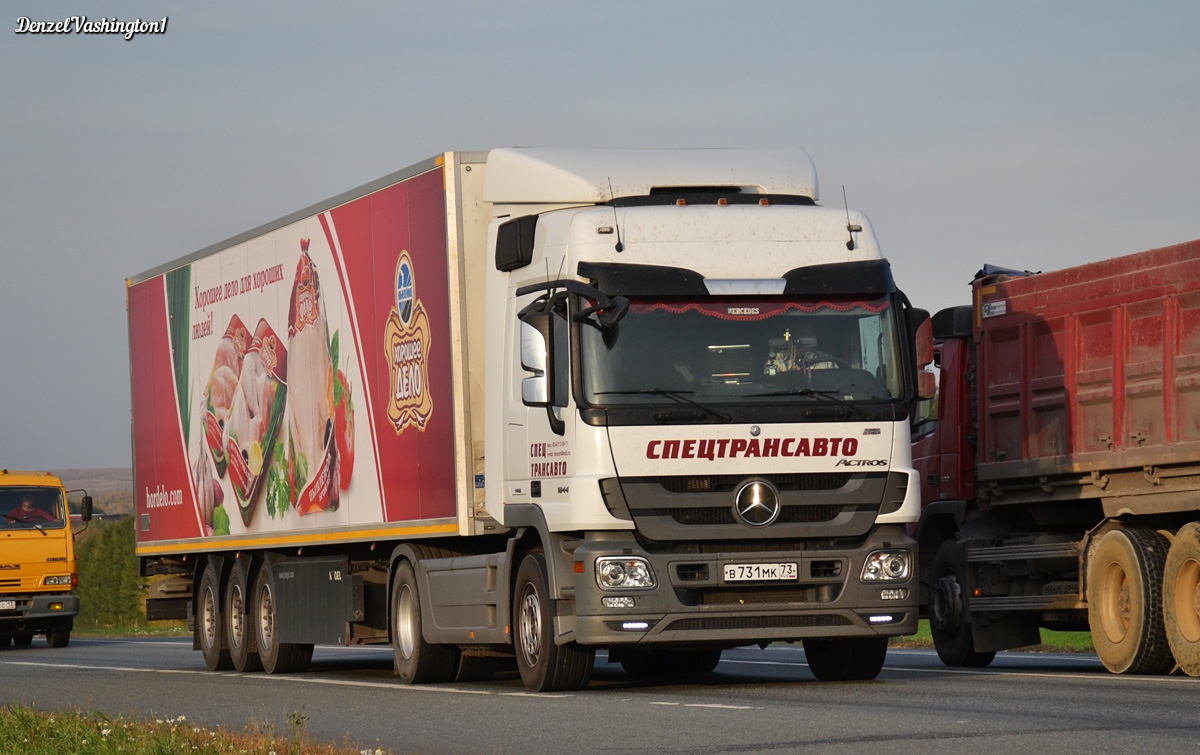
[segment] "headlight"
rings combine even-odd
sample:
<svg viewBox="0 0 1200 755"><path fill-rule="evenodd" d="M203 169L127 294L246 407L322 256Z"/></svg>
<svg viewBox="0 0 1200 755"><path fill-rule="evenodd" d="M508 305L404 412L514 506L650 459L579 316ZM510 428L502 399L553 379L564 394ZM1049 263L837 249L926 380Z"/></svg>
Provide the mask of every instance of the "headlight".
<svg viewBox="0 0 1200 755"><path fill-rule="evenodd" d="M71 576L67 575L62 575L58 576L47 576L45 579L45 585L70 585L72 582Z"/></svg>
<svg viewBox="0 0 1200 755"><path fill-rule="evenodd" d="M860 577L860 582L902 581L908 579L910 572L910 552L906 550L887 550L872 552L867 558Z"/></svg>
<svg viewBox="0 0 1200 755"><path fill-rule="evenodd" d="M599 587L606 590L615 589L650 589L656 587L656 581L651 567L645 559L637 557L598 557L595 564L596 580Z"/></svg>

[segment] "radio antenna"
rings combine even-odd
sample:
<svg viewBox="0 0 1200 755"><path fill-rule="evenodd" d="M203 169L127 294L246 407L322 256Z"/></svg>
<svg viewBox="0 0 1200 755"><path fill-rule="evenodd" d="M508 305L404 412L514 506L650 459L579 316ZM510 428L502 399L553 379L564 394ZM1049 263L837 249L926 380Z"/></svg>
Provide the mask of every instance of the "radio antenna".
<svg viewBox="0 0 1200 755"><path fill-rule="evenodd" d="M612 207L614 214L614 226L616 231L617 239L614 249L618 253L623 253L624 247L621 237L621 234L616 206ZM610 202L615 198L611 183L611 177L609 177L608 182L610 193Z"/></svg>
<svg viewBox="0 0 1200 755"><path fill-rule="evenodd" d="M843 199L847 222L846 228L849 236L846 246L848 250L854 250L856 245L853 233L862 231L862 225L851 224L850 219L846 190L843 183Z"/></svg>

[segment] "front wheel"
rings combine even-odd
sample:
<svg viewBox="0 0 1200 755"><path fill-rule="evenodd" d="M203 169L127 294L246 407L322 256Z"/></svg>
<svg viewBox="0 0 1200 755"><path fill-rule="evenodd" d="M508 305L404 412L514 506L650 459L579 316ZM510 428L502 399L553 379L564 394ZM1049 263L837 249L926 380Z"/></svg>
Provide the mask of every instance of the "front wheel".
<svg viewBox="0 0 1200 755"><path fill-rule="evenodd" d="M32 631L27 630L15 632L12 638L13 645L19 647L26 647L31 645L34 636Z"/></svg>
<svg viewBox="0 0 1200 755"><path fill-rule="evenodd" d="M68 646L73 625L73 619L68 619L47 630L47 643L50 648L63 648Z"/></svg>
<svg viewBox="0 0 1200 755"><path fill-rule="evenodd" d="M1101 537L1089 556L1087 568L1087 591L1089 623L1096 652L1103 664L1113 673L1162 674L1170 670L1174 662L1165 629L1162 606L1162 581L1168 548L1167 540L1153 530L1131 528L1110 530Z"/></svg>
<svg viewBox="0 0 1200 755"><path fill-rule="evenodd" d="M887 637L869 637L865 638L808 639L803 642L806 657L811 671L819 681L853 681L870 680L877 677L885 662L888 644Z"/></svg>
<svg viewBox="0 0 1200 755"><path fill-rule="evenodd" d="M972 630L965 592L966 579L958 560L958 546L955 541L947 540L940 545L932 563L930 627L937 654L945 665L955 667L984 668L995 659L996 652L980 652L975 650Z"/></svg>
<svg viewBox="0 0 1200 755"><path fill-rule="evenodd" d="M555 644L553 622L553 599L549 593L545 557L540 553L531 553L524 558L518 571L514 588L513 611L517 665L526 689L531 692L542 692L581 689L590 681L594 659L594 649L586 649L573 642L562 645Z"/></svg>

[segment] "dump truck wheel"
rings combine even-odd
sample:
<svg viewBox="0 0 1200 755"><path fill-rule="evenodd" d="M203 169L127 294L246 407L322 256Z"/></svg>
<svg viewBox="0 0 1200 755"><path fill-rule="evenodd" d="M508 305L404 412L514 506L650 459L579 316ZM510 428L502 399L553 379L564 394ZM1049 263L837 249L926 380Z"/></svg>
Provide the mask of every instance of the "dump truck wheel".
<svg viewBox="0 0 1200 755"><path fill-rule="evenodd" d="M803 642L806 657L811 671L819 681L851 681L870 680L877 677L885 662L888 644L887 637L869 637L863 638L808 639Z"/></svg>
<svg viewBox="0 0 1200 755"><path fill-rule="evenodd" d="M255 634L249 621L250 603L246 593L249 583L248 564L246 560L239 558L234 563L225 592L224 612L227 631L227 644L233 666L240 672L252 672L262 670L262 665L255 642Z"/></svg>
<svg viewBox="0 0 1200 755"><path fill-rule="evenodd" d="M995 651L981 652L975 650L966 594L966 576L959 563L957 542L948 539L940 545L932 562L930 622L931 632L938 656L946 666L980 668L990 665L995 657Z"/></svg>
<svg viewBox="0 0 1200 755"><path fill-rule="evenodd" d="M531 553L524 558L518 571L513 593L513 607L514 639L518 669L527 690L531 692L542 692L581 689L590 681L594 659L594 649L586 649L573 642L557 645L554 639L553 599L549 592L545 558L542 553Z"/></svg>
<svg viewBox="0 0 1200 755"><path fill-rule="evenodd" d="M68 646L73 626L73 619L68 619L49 629L46 634L48 647L53 648L63 648Z"/></svg>
<svg viewBox="0 0 1200 755"><path fill-rule="evenodd" d="M207 667L212 671L220 671L232 669L233 665L228 649L224 644L225 631L224 615L221 609L220 590L220 575L215 562L209 561L202 575L199 587L198 608L195 619L196 635Z"/></svg>
<svg viewBox="0 0 1200 755"><path fill-rule="evenodd" d="M1164 625L1162 602L1162 581L1168 549L1167 540L1152 529L1112 529L1101 537L1089 556L1087 571L1088 618L1094 645L1101 662L1112 672L1122 674L1162 674L1168 672L1174 664Z"/></svg>
<svg viewBox="0 0 1200 755"><path fill-rule="evenodd" d="M1163 607L1166 633L1172 653L1181 670L1190 676L1200 676L1200 523L1189 523L1179 530L1170 546L1165 563L1163 591Z"/></svg>
<svg viewBox="0 0 1200 755"><path fill-rule="evenodd" d="M300 672L308 667L313 651L313 644L283 643L279 641L279 621L273 581L269 563L263 562L258 570L252 594L252 623L254 627L254 636L263 670L270 674Z"/></svg>
<svg viewBox="0 0 1200 755"><path fill-rule="evenodd" d="M458 667L458 647L427 643L423 636L421 612L417 580L412 564L404 559L397 567L392 590L392 607L391 638L394 654L395 673L406 683L413 684L448 682L455 678Z"/></svg>

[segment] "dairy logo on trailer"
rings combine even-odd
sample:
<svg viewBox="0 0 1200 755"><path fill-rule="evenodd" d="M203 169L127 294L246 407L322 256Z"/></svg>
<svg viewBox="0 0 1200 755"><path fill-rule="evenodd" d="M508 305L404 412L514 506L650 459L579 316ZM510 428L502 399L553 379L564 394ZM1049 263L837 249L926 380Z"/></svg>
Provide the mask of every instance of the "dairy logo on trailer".
<svg viewBox="0 0 1200 755"><path fill-rule="evenodd" d="M423 431L433 410L432 397L429 390L428 369L431 338L429 319L421 301L416 297L415 271L407 251L401 251L395 275L395 304L390 313L384 332L384 345L390 373L390 399L388 403L388 415L398 435L410 424Z"/></svg>

